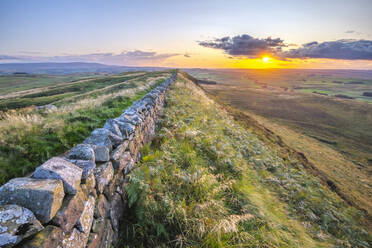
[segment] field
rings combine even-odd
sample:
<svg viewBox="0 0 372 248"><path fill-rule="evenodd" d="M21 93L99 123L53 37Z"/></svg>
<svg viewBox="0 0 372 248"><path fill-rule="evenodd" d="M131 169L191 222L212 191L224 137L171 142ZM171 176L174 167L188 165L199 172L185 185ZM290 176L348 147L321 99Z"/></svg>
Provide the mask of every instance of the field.
<svg viewBox="0 0 372 248"><path fill-rule="evenodd" d="M6 76L0 76L0 83L3 92L0 95L0 110L7 111L5 110L27 107L32 105L39 106L39 105L54 104L60 105L64 102L70 101L77 98L89 95L107 94L109 91L113 92L120 89L133 87L133 85L122 83L145 73L127 73L123 74L105 76L103 75L80 76L76 75L70 76L33 75L23 76L18 75Z"/></svg>
<svg viewBox="0 0 372 248"><path fill-rule="evenodd" d="M319 179L311 175L297 158L280 152L275 145L276 141L262 141L261 135L254 132L254 126L245 121L241 123L233 119L230 112L207 97L204 92L189 80L187 75L181 73L169 94L163 116L159 123L156 137L153 142L142 150L143 160L130 175L126 189L129 201L129 208L125 215L125 220L121 234L122 247L290 247L368 247L372 240L369 232L363 225L363 213L345 203L339 196L323 185Z"/></svg>
<svg viewBox="0 0 372 248"><path fill-rule="evenodd" d="M372 195L372 183L370 179L372 172L372 105L362 97L355 99L347 99L331 96L337 92L338 94L360 96L363 91L372 91L370 72L361 73L341 71L271 70L224 71L206 70L194 70L190 73L198 78L212 80L217 84L201 84L204 89L222 103L227 104L244 112L270 131L279 136L280 140L303 155L311 163L310 170L316 175L321 177L326 184L351 204L355 205L372 215L372 204L370 200ZM328 97L318 93L328 93ZM351 84L347 82L360 82Z"/></svg>
<svg viewBox="0 0 372 248"><path fill-rule="evenodd" d="M119 116L124 109L151 89L171 75L169 71L161 72L147 72L125 73L109 75L74 76L16 75L1 77L2 87L12 93L0 95L0 105L3 112L0 112L0 185L11 178L27 174L37 166L51 157L62 153L76 144L82 142L90 133L94 129L102 126L107 119ZM47 104L55 105L56 109L38 110L34 107Z"/></svg>

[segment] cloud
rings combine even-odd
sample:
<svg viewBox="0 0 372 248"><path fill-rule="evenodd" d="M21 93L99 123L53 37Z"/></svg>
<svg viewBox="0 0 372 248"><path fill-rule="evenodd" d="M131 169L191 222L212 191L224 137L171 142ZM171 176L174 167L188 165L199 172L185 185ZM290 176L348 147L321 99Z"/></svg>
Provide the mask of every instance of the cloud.
<svg viewBox="0 0 372 248"><path fill-rule="evenodd" d="M262 56L262 54L270 54L274 55L279 53L282 48L286 46L280 38L276 38L274 39L270 37L263 39L255 38L247 34L237 35L239 36L218 38L210 41L203 41L199 42L199 45L206 47L223 50L226 53L233 56L244 56L252 58L256 58Z"/></svg>
<svg viewBox="0 0 372 248"><path fill-rule="evenodd" d="M183 56L187 58L190 58L191 56L191 55L187 53L186 52Z"/></svg>
<svg viewBox="0 0 372 248"><path fill-rule="evenodd" d="M32 51L21 51L18 53L22 54L26 54L37 55L46 54L44 52Z"/></svg>
<svg viewBox="0 0 372 248"><path fill-rule="evenodd" d="M326 58L333 59L356 60L372 60L372 40L343 39L334 41L322 42L314 41L288 50L288 48L296 44L286 44L282 39L278 38L274 39L270 37L262 39L253 37L247 34L237 35L239 36L218 38L210 41L198 41L199 45L210 48L222 50L231 57L243 57L256 58L261 57L266 54L281 60L285 60L288 58ZM349 29L348 33L354 33L355 31Z"/></svg>
<svg viewBox="0 0 372 248"><path fill-rule="evenodd" d="M17 60L20 58L17 57L5 55L0 55L0 60Z"/></svg>
<svg viewBox="0 0 372 248"><path fill-rule="evenodd" d="M294 49L290 49L289 51L283 53L282 55L287 58L325 58L334 59L357 60L359 59L364 60L372 60L372 40L363 40L345 39L340 40L320 43L315 41L313 42L307 43L298 48Z"/></svg>
<svg viewBox="0 0 372 248"><path fill-rule="evenodd" d="M356 33L356 31L352 30L348 30L344 33L351 34Z"/></svg>
<svg viewBox="0 0 372 248"><path fill-rule="evenodd" d="M160 64L170 57L178 56L183 54L173 53L159 53L151 51L134 50L130 51L124 51L118 54L112 53L104 53L78 54L66 54L59 56L48 56L26 55L22 55L15 57L8 56L4 55L0 55L0 59L7 60L14 60L11 62L92 62L108 64L115 65L147 65L154 64L152 65Z"/></svg>

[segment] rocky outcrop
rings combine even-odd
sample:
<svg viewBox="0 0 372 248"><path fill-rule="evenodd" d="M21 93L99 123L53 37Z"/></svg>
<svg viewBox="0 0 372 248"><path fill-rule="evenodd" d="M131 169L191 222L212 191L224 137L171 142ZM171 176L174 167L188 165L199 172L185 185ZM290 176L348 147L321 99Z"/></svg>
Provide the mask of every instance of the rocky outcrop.
<svg viewBox="0 0 372 248"><path fill-rule="evenodd" d="M53 157L38 167L30 177L16 178L0 187L0 247L11 247L15 245L22 247L114 247L118 239L118 235L126 204L125 188L126 176L135 167L136 163L141 156L139 152L143 145L150 141L155 133L155 125L159 115L162 110L166 94L170 84L175 80L175 74L128 108L117 118L107 120L103 128L96 129L84 140L83 144L79 144L66 153L64 157Z"/></svg>

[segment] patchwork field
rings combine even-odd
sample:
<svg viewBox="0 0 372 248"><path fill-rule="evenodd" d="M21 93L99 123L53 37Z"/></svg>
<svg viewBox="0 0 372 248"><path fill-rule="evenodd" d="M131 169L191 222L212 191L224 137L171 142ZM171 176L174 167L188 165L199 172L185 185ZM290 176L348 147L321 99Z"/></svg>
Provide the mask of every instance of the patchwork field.
<svg viewBox="0 0 372 248"><path fill-rule="evenodd" d="M12 93L0 95L0 108L4 111L0 112L0 185L11 178L27 174L37 166L51 157L60 154L86 138L92 130L103 125L106 120L120 115L121 111L172 74L169 70L160 72L146 72L124 73L111 75L87 76L82 77L76 76L63 76L25 75L21 77L17 75L0 77L4 89ZM38 110L34 107L51 103L56 107Z"/></svg>

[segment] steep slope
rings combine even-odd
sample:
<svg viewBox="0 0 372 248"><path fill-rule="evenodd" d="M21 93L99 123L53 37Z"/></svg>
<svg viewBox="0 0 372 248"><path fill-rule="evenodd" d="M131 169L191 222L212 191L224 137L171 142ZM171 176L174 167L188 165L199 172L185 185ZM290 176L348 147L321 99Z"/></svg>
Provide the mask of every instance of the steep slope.
<svg viewBox="0 0 372 248"><path fill-rule="evenodd" d="M142 151L143 157L142 163L130 175L127 188L129 207L122 232L123 245L131 247L175 246L184 247L328 247L335 245L339 247L369 247L372 240L370 234L360 224L363 217L361 212L349 206L333 192L321 184L320 180L310 174L299 161L290 157L284 160L279 156L279 152L262 142L258 136L240 125L220 106L206 96L203 91L185 77L185 74L180 74L178 80L169 94L163 118L159 124L156 140Z"/></svg>

